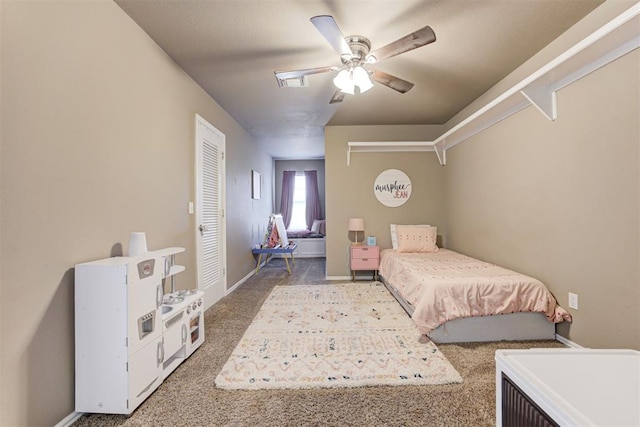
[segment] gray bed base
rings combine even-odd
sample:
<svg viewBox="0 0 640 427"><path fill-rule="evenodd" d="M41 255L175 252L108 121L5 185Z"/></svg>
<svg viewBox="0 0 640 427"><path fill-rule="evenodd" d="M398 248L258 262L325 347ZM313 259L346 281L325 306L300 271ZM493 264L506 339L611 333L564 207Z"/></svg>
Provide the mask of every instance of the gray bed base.
<svg viewBox="0 0 640 427"><path fill-rule="evenodd" d="M484 316L454 319L445 323L426 335L434 342L439 343L482 342L497 341L543 340L555 340L555 324L547 320L545 314L530 312L523 312L491 316ZM413 314L414 308L401 296L397 290L382 277L379 277L381 281L409 315Z"/></svg>

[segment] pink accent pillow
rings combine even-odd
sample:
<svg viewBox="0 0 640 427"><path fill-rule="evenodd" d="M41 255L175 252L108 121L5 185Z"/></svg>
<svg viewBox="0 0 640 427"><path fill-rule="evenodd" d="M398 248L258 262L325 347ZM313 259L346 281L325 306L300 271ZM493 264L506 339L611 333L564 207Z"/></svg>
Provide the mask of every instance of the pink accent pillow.
<svg viewBox="0 0 640 427"><path fill-rule="evenodd" d="M422 227L406 225L396 225L396 229L398 241L398 252L437 252L439 249L436 244L437 232L437 227Z"/></svg>

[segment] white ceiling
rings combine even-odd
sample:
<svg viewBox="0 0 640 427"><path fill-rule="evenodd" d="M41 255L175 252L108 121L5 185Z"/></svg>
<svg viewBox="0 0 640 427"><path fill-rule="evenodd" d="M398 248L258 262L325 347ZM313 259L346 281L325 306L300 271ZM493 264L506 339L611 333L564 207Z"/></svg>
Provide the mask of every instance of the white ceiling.
<svg viewBox="0 0 640 427"><path fill-rule="evenodd" d="M118 5L252 136L274 158L324 158L324 125L442 124L599 5L603 0L263 0L153 0L115 0ZM272 72L341 64L339 56L308 19L316 15L333 15L344 36L361 35L370 39L374 50L427 25L435 31L437 39L434 43L382 61L376 68L416 84L409 92L402 94L379 84L364 94L348 95L343 103L330 105L329 101L335 89L332 82L335 72L308 76L309 88L280 88Z"/></svg>

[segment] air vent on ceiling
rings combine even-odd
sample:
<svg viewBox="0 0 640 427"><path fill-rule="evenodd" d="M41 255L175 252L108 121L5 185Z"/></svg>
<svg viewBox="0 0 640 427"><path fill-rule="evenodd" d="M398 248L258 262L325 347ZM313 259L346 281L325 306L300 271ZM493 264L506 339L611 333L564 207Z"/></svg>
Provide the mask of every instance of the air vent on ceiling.
<svg viewBox="0 0 640 427"><path fill-rule="evenodd" d="M298 88L303 87L308 87L308 81L307 76L303 76L299 78L283 79L277 79L280 87Z"/></svg>

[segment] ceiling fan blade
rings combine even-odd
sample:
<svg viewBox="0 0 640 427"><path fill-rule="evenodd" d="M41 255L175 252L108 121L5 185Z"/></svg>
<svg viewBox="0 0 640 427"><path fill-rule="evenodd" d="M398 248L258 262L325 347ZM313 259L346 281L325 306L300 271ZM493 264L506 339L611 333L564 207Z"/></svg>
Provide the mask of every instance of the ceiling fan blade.
<svg viewBox="0 0 640 427"><path fill-rule="evenodd" d="M376 70L370 77L377 82L397 91L401 93L405 93L409 91L414 85L414 84L384 72Z"/></svg>
<svg viewBox="0 0 640 427"><path fill-rule="evenodd" d="M329 103L331 104L338 103L343 101L346 95L346 94L339 89L337 89L334 93Z"/></svg>
<svg viewBox="0 0 640 427"><path fill-rule="evenodd" d="M391 43L368 54L366 58L366 62L371 63L375 63L387 58L392 57L428 44L432 43L436 41L436 36L433 30L428 26L425 27L414 32Z"/></svg>
<svg viewBox="0 0 640 427"><path fill-rule="evenodd" d="M352 52L336 22L332 16L328 15L318 15L320 16L315 16L310 19L313 24L334 49L337 52L341 55L346 55L350 57L352 56Z"/></svg>

